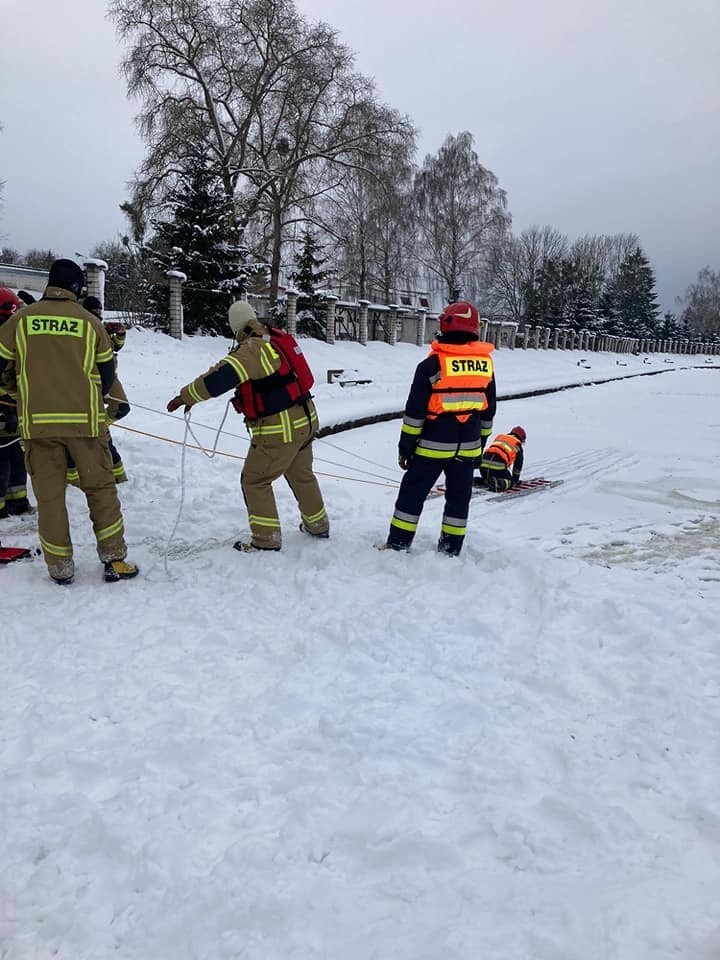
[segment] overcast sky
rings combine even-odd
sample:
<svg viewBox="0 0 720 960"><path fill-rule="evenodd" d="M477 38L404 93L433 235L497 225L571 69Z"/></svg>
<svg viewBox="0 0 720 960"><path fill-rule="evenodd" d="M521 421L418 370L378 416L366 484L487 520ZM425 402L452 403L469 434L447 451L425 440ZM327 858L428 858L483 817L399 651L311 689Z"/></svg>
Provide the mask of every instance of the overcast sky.
<svg viewBox="0 0 720 960"><path fill-rule="evenodd" d="M720 267L720 0L311 0L299 0L298 6L308 17L329 21L356 52L359 69L375 78L384 100L412 117L420 130L420 158L437 149L448 132L472 131L481 162L494 171L507 193L516 232L532 224L551 224L567 234L637 232L656 271L662 307L671 308L702 266ZM0 178L7 180L0 220L0 241L17 248L51 247L66 256L81 252L125 229L118 205L127 196L126 185L142 154L118 66L122 53L99 0L0 0L3 53L0 63Z"/></svg>

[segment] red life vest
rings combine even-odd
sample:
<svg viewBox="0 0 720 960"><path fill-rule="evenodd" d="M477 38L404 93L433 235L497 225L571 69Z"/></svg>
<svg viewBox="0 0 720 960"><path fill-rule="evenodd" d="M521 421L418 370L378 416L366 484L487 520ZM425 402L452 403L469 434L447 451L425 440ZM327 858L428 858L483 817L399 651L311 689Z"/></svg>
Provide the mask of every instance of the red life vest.
<svg viewBox="0 0 720 960"><path fill-rule="evenodd" d="M314 383L314 377L299 345L293 336L282 330L271 327L269 342L279 355L281 361L279 369L269 376L256 380L248 380L237 387L232 406L250 420L272 415L310 398L310 391Z"/></svg>

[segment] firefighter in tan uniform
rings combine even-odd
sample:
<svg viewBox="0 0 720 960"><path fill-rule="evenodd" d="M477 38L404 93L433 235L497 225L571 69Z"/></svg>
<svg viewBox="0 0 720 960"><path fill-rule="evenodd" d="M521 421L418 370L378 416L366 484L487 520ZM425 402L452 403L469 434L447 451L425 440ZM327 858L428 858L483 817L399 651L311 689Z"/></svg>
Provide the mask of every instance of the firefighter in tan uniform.
<svg viewBox="0 0 720 960"><path fill-rule="evenodd" d="M126 332L124 324L116 322L103 322L102 302L95 296L86 296L81 305L102 320L111 342L115 369L115 378L106 398L105 416L114 477L116 483L128 482L127 476L121 456L110 434L109 427L129 413L131 408L126 394L117 374L117 354L125 344ZM66 476L67 482L77 486L79 477L77 469L69 457Z"/></svg>
<svg viewBox="0 0 720 960"><path fill-rule="evenodd" d="M62 585L72 582L74 575L73 551L65 501L67 457L69 453L77 467L80 486L86 496L106 582L135 577L139 568L125 561L126 551L122 513L115 486L104 418L103 398L113 382L114 368L111 344L102 323L77 302L85 281L82 270L74 261L62 259L54 262L50 269L47 289L41 299L16 311L0 329L0 373L10 361L16 365L19 428L24 441L26 463L37 499L40 542L51 578Z"/></svg>
<svg viewBox="0 0 720 960"><path fill-rule="evenodd" d="M309 392L312 377L297 342L283 331L270 329L259 321L252 307L243 300L230 306L229 323L238 344L230 354L180 391L166 406L171 413L184 404L186 408L235 388L234 408L244 414L251 434L251 446L241 476L241 485L247 509L252 536L249 544L238 540L234 545L237 550L279 550L283 541L272 484L281 476L285 477L299 506L301 517L300 529L311 536L326 539L329 535L329 523L320 489L312 468L312 442L318 427L317 414Z"/></svg>

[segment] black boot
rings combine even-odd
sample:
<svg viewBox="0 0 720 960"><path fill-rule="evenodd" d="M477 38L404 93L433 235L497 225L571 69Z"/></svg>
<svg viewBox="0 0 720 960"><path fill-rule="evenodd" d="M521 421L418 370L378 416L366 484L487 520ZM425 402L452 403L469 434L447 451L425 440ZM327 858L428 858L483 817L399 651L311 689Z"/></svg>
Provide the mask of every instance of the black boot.
<svg viewBox="0 0 720 960"><path fill-rule="evenodd" d="M458 545L456 538L451 537L446 534L441 534L438 543L437 549L439 553L455 557L460 555L461 545Z"/></svg>
<svg viewBox="0 0 720 960"><path fill-rule="evenodd" d="M34 509L29 502L27 496L19 499L7 501L7 509L10 515L16 516L33 513Z"/></svg>

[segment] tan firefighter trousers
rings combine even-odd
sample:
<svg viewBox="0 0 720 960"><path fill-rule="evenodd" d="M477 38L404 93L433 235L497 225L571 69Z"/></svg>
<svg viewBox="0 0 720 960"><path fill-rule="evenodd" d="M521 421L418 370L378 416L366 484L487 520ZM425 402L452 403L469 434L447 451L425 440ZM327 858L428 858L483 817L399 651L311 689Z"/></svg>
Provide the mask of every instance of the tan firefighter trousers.
<svg viewBox="0 0 720 960"><path fill-rule="evenodd" d="M282 442L282 436L254 434L251 445L241 476L241 485L247 509L253 544L264 549L278 549L283 541L272 484L281 476L285 477L298 504L303 524L309 533L318 535L329 530L329 524L318 482L312 470L313 455L312 442L315 426L311 427L304 416L298 424L297 408L292 408L293 419L297 425L293 424L292 439L288 442Z"/></svg>
<svg viewBox="0 0 720 960"><path fill-rule="evenodd" d="M73 551L65 499L67 460L69 453L80 476L75 484L82 489L86 497L97 543L97 552L101 561L124 559L126 555L122 514L112 470L112 461L107 433L99 438L81 437L25 440L25 461L37 501L39 538L50 576L66 576L72 569Z"/></svg>

